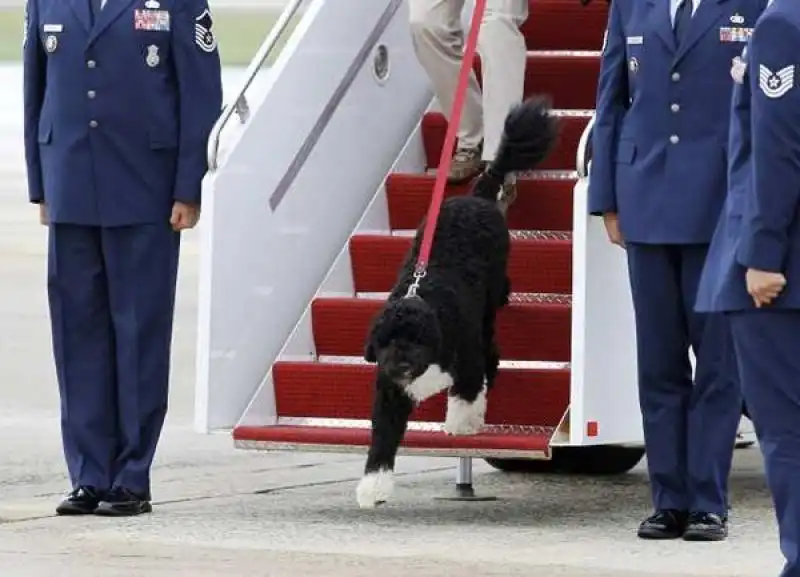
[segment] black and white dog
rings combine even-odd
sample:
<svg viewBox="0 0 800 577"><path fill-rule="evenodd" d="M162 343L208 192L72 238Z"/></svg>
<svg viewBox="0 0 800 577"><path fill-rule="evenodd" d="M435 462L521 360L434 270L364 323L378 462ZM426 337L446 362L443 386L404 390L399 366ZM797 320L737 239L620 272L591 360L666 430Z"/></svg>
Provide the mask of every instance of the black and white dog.
<svg viewBox="0 0 800 577"><path fill-rule="evenodd" d="M395 458L414 406L444 390L449 390L444 432L453 435L477 434L484 423L488 392L498 371L499 354L495 338L495 316L498 309L507 303L510 289L506 271L510 246L509 230L498 203L503 182L508 174L533 168L546 157L557 139L558 125L547 100L535 97L516 107L506 117L504 135L495 160L476 181L470 194L448 199L442 204L426 273L415 294L410 294L424 226L423 222L399 273L399 277L385 305L373 321L365 352L366 362L377 362L378 368L372 419L372 436L364 475L357 489L357 499L360 507L369 508L387 500L392 491Z"/></svg>

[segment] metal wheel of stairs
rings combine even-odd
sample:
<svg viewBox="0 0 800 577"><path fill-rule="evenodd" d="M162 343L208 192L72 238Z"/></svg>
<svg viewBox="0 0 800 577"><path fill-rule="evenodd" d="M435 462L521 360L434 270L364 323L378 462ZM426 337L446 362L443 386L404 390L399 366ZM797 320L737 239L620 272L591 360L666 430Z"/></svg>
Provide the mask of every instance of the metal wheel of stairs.
<svg viewBox="0 0 800 577"><path fill-rule="evenodd" d="M550 441L569 406L569 393L572 196L576 180L575 161L579 138L589 120L594 104L600 52L607 15L607 2L597 0L585 8L576 0L531 0L529 19L523 27L528 50L525 93L550 94L561 119L562 130L558 147L539 170L521 179L518 197L508 216L513 235L510 275L512 282L512 303L499 315L498 332L503 361L497 383L489 398L486 429L476 436L454 437L441 433L446 401L443 393L416 408L400 454L495 458L548 458ZM361 361L368 326L396 278L397 269L428 206L447 124L444 115L430 112L423 118L422 127L428 174L391 174L385 182L392 234L353 236L349 248L356 294L348 298L317 297L310 307L317 360L306 362L277 361L272 371L278 422L268 426L240 426L233 431L237 446L244 448L348 452L365 450L369 443L374 367ZM451 186L447 195L462 194L467 186Z"/></svg>

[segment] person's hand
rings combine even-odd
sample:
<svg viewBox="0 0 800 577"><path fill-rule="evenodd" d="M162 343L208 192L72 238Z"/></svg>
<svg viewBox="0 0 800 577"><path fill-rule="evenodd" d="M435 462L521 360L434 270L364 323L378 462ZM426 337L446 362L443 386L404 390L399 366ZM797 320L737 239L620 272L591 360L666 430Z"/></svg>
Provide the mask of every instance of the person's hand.
<svg viewBox="0 0 800 577"><path fill-rule="evenodd" d="M603 216L603 220L609 240L614 244L623 248L625 247L624 240L620 231L618 217L617 213L605 213Z"/></svg>
<svg viewBox="0 0 800 577"><path fill-rule="evenodd" d="M782 273L768 272L750 268L746 273L746 283L747 291L753 299L755 305L758 309L765 305L769 305L781 293L787 282L785 277Z"/></svg>
<svg viewBox="0 0 800 577"><path fill-rule="evenodd" d="M38 204L39 212L39 221L41 225L46 226L50 223L49 222L46 205L43 203Z"/></svg>
<svg viewBox="0 0 800 577"><path fill-rule="evenodd" d="M180 231L194 228L199 220L200 214L199 206L184 203L176 201L173 206L170 221L173 230Z"/></svg>

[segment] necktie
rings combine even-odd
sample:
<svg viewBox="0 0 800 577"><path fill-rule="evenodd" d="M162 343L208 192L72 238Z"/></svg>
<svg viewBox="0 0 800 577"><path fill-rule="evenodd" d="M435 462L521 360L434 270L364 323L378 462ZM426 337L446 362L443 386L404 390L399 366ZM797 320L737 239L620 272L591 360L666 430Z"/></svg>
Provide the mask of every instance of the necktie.
<svg viewBox="0 0 800 577"><path fill-rule="evenodd" d="M692 4L692 0L683 0L678 6L675 16L674 27L674 31L676 43L679 46L684 39L688 30L692 16L692 12L693 8Z"/></svg>
<svg viewBox="0 0 800 577"><path fill-rule="evenodd" d="M99 16L101 9L103 0L90 0L90 4L92 19L92 23L96 22L96 21Z"/></svg>

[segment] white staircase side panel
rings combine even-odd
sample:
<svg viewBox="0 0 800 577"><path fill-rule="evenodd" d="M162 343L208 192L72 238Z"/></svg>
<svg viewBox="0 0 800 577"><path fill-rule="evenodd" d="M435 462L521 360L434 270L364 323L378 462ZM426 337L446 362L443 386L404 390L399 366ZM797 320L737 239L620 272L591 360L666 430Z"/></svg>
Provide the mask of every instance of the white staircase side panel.
<svg viewBox="0 0 800 577"><path fill-rule="evenodd" d="M275 401L273 376L271 368L259 386L238 423L239 426L269 426L277 423L277 413ZM312 361L316 359L315 343L311 315L311 302L309 302L301 317L278 356L278 360L289 361ZM355 293L349 249L349 237L323 281L315 296L340 297L352 297ZM388 208L385 185L382 184L355 229L355 233L386 233L390 231ZM419 123L389 172L420 172L424 169L425 157L420 124Z"/></svg>
<svg viewBox="0 0 800 577"><path fill-rule="evenodd" d="M601 219L587 216L587 180L580 179L574 189L573 246L573 275L570 430L570 445L590 445L620 443L640 445L643 441L641 414L638 399L635 324L625 251L609 242Z"/></svg>
<svg viewBox="0 0 800 577"><path fill-rule="evenodd" d="M417 61L409 35L407 7L402 0L316 0L311 3L275 65L263 100L252 112L216 173L206 178L200 284L195 426L201 432L234 426L258 388L388 172L431 99L428 81ZM380 82L374 75L373 59L380 44L388 48L389 76Z"/></svg>

